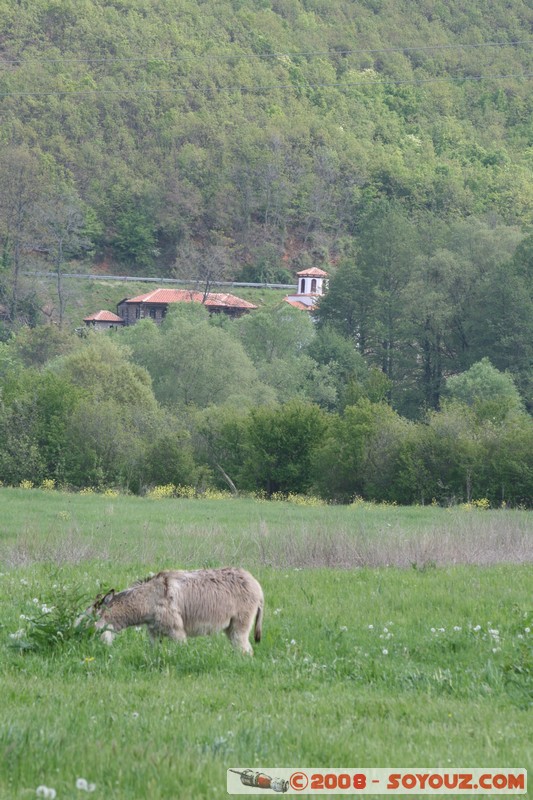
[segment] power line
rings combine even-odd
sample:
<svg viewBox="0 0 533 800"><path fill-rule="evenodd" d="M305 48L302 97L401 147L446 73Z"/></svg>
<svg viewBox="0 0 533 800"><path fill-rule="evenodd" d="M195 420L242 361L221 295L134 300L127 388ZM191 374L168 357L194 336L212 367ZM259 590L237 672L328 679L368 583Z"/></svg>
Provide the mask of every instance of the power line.
<svg viewBox="0 0 533 800"><path fill-rule="evenodd" d="M436 45L415 45L379 48L336 49L295 52L276 52L259 54L249 53L212 54L165 56L158 54L153 54L131 57L113 57L61 58L17 59L0 59L0 67L31 64L60 63L64 64L77 63L94 64L105 63L140 63L148 61L154 61L166 63L195 60L211 61L245 59L291 58L304 57L367 54L372 54L402 52L435 52L444 50L475 49L502 47L533 46L533 40L514 40L508 41L473 43L459 43Z"/></svg>
<svg viewBox="0 0 533 800"><path fill-rule="evenodd" d="M209 93L233 92L251 93L267 91L329 88L348 88L358 86L417 85L436 83L462 82L466 81L471 82L490 80L521 79L528 79L533 78L533 73L512 73L500 75L475 75L432 77L420 79L388 79L372 80L366 79L358 81L343 82L274 84L270 85L246 86L242 85L215 87L206 86L203 90ZM16 91L0 92L0 97L32 97L121 95L125 94L142 95L176 94L194 91L199 91L198 87L141 88L131 87L113 89L75 90Z"/></svg>

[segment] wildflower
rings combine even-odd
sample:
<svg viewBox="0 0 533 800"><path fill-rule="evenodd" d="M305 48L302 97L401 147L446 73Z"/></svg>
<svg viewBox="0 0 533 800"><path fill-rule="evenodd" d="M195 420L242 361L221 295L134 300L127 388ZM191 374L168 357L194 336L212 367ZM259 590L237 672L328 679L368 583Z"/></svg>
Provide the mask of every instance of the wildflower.
<svg viewBox="0 0 533 800"><path fill-rule="evenodd" d="M459 626L454 626L453 630L456 632L459 632L463 629Z"/></svg>
<svg viewBox="0 0 533 800"><path fill-rule="evenodd" d="M388 633L388 628L386 627L384 627L383 630L384 633Z"/></svg>
<svg viewBox="0 0 533 800"><path fill-rule="evenodd" d="M139 712L135 711L133 712L132 713L132 718L137 719L139 716Z"/></svg>
<svg viewBox="0 0 533 800"><path fill-rule="evenodd" d="M25 629L20 629L15 632L10 634L9 635L11 639L19 639L23 637L25 633Z"/></svg>
<svg viewBox="0 0 533 800"><path fill-rule="evenodd" d="M445 633L445 628L442 628L442 627L438 629L438 631L443 633L444 631Z"/></svg>
<svg viewBox="0 0 533 800"><path fill-rule="evenodd" d="M373 630L374 627L373 624L369 624L368 627L369 630Z"/></svg>
<svg viewBox="0 0 533 800"><path fill-rule="evenodd" d="M89 663L95 660L95 657L85 657L82 663Z"/></svg>
<svg viewBox="0 0 533 800"><path fill-rule="evenodd" d="M28 581L26 579L22 578L21 580L20 578L20 583L23 585L28 585ZM41 788L40 786L39 788ZM44 788L46 788L45 786Z"/></svg>
<svg viewBox="0 0 533 800"><path fill-rule="evenodd" d="M97 786L93 783L89 783L86 779L82 778L78 778L76 781L76 787L77 789L89 792L94 792Z"/></svg>
<svg viewBox="0 0 533 800"><path fill-rule="evenodd" d="M348 629L347 626L341 626L340 629L341 632L347 632Z"/></svg>
<svg viewBox="0 0 533 800"><path fill-rule="evenodd" d="M292 645L296 645L296 640L292 639L290 643Z"/></svg>
<svg viewBox="0 0 533 800"><path fill-rule="evenodd" d="M282 609L280 608L276 608L273 613L275 615L279 615L281 613Z"/></svg>
<svg viewBox="0 0 533 800"><path fill-rule="evenodd" d="M495 653L501 650L501 648L499 647L494 647L493 649L492 647L492 652Z"/></svg>
<svg viewBox="0 0 533 800"><path fill-rule="evenodd" d="M37 605L39 605L40 602L38 598L33 598L32 602Z"/></svg>
<svg viewBox="0 0 533 800"><path fill-rule="evenodd" d="M489 629L489 633L492 637L497 638L499 637L499 630L495 629Z"/></svg>
<svg viewBox="0 0 533 800"><path fill-rule="evenodd" d="M56 791L54 788L48 787L44 785L40 785L36 790L36 797L49 798L49 800L54 800L56 797Z"/></svg>
<svg viewBox="0 0 533 800"><path fill-rule="evenodd" d="M433 627L430 629L432 633L436 633L436 629Z"/></svg>
<svg viewBox="0 0 533 800"><path fill-rule="evenodd" d="M524 628L525 633L528 633L529 635L530 631L530 627L525 627L527 628Z"/></svg>
<svg viewBox="0 0 533 800"><path fill-rule="evenodd" d="M389 651L387 649L383 649L382 652L382 654L386 656L386 654L387 656Z"/></svg>
<svg viewBox="0 0 533 800"><path fill-rule="evenodd" d="M480 625L476 625L473 629L475 632L479 632L481 630L481 626Z"/></svg>

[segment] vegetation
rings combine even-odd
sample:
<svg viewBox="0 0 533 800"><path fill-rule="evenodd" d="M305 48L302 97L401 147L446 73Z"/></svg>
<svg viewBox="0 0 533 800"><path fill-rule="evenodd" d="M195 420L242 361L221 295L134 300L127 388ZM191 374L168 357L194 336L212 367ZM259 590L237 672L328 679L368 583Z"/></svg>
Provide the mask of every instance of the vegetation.
<svg viewBox="0 0 533 800"><path fill-rule="evenodd" d="M39 302L23 271L43 258L59 276L56 314L61 318L63 261L94 256L100 265L139 274L176 272L208 281L223 275L274 280L314 263L328 267L362 252L361 267L365 275L377 253L390 202L399 213L392 226L395 257L382 259L383 280L394 264L401 287L408 263L411 233L461 223L498 225L503 243L531 232L533 201L531 185L531 10L527 2L464 3L435 1L419 4L389 0L275 0L224 0L214 5L188 0L177 9L171 1L118 0L103 7L95 0L59 6L55 0L1 0L2 55L1 96L2 133L0 226L5 304L11 321L38 317ZM424 257L436 257L444 245L425 239Z"/></svg>
<svg viewBox="0 0 533 800"><path fill-rule="evenodd" d="M393 382L375 367L369 367L347 341L330 328L317 328L306 315L283 304L236 321L210 317L203 306L185 305L171 309L160 327L148 320L119 332L93 333L83 338L50 328L23 329L0 347L0 481L11 486L48 481L61 487L111 489L145 495L155 486L176 485L193 487L197 494L214 488L243 493L314 495L328 501L348 503L357 496L376 501L445 505L484 500L492 505L531 506L533 495L533 421L510 374L498 371L486 358L445 382L440 410L429 410L414 420L400 414L387 400Z"/></svg>
<svg viewBox="0 0 533 800"><path fill-rule="evenodd" d="M383 423L389 432L383 474L394 475L394 488L365 473L373 470L360 445L347 458L361 475L338 475L332 485L324 485L325 465L339 455L332 424L319 424L312 454L306 445L305 479L271 479L274 491L297 491L304 487L344 500L353 490L402 501L471 498L471 490L496 502L531 498L531 466L520 448L513 464L506 450L524 437L530 442L528 412L533 411L533 183L531 181L531 10L527 3L406 2L396 0L224 0L215 4L185 0L177 10L171 1L116 0L103 8L96 0L59 5L55 0L0 0L0 355L2 388L0 480L15 483L46 478L76 485L113 483L137 491L153 483L210 484L224 474L239 488L270 490L252 452L253 431L260 415L296 401L315 405L365 440ZM257 300L262 309L234 325L211 324L197 311L176 315L159 332L145 325L123 333L117 357L108 354L119 385L140 384L127 401L115 385L105 400L95 388L107 370L89 366L107 358L92 342L85 353L63 331L80 325L83 313L111 307L129 291L98 286L82 292L64 276L71 269L180 276L208 288L219 278L293 281L297 270L323 266L331 274L329 293L319 302L316 331L304 314L292 314L264 290ZM56 383L57 409L44 421L41 381L66 381L64 395ZM163 426L171 432L165 468L146 452ZM440 422L456 428L440 451L432 439ZM233 446L214 441L229 433L231 411L240 410ZM381 409L344 411L366 401L388 404L404 421ZM206 443L206 419L213 424L215 406L221 410L219 429ZM54 275L53 289L28 272L45 268ZM483 399L461 384L464 375L480 384ZM57 323L59 331L38 332L42 321ZM85 425L93 434L87 442L75 442ZM462 453L454 472L441 463ZM244 476L232 466L246 462L251 474ZM34 369L33 375L15 375L21 364ZM350 414L366 415L367 423L350 423ZM28 427L16 422L15 401Z"/></svg>
<svg viewBox="0 0 533 800"><path fill-rule="evenodd" d="M358 745L358 766L403 766L529 765L532 659L531 566L496 564L507 557L523 561L532 555L529 512L406 509L389 506L316 507L252 501L160 500L3 489L1 495L5 534L2 546L0 658L2 696L0 791L7 798L33 796L40 785L56 789L57 798L75 795L78 780L94 786L94 796L117 800L149 794L151 798L214 798L223 795L228 766L324 765L341 767L354 764L353 729L361 725L366 733ZM150 570L164 567L227 563L231 558L251 569L264 586L267 603L263 639L251 660L234 654L224 637L199 638L181 648L169 642L153 651L144 632L132 629L121 633L111 649L86 632L73 635L68 623L84 605L80 595L93 597L105 587L123 588ZM375 570L333 560L335 556L364 553L364 542L382 554ZM53 639L49 617L59 624L64 637ZM407 569L392 567L400 553ZM483 737L472 736L472 728L486 732Z"/></svg>

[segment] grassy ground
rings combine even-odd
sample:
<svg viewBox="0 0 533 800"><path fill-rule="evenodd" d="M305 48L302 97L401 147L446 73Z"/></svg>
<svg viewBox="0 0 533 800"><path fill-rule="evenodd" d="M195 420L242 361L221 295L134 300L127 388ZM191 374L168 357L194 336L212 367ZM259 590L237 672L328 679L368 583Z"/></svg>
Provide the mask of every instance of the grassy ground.
<svg viewBox="0 0 533 800"><path fill-rule="evenodd" d="M95 784L94 798L217 798L225 796L225 771L230 766L435 767L533 767L531 720L533 705L533 565L485 563L484 534L494 561L510 548L512 560L530 560L531 518L526 512L470 512L382 507L314 508L248 501L152 501L135 498L84 497L36 491L1 490L0 665L2 712L0 720L0 798L31 798L40 784L55 788L58 799L85 796L74 787L79 777ZM200 638L181 648L169 642L152 651L143 632L133 629L122 632L111 649L88 637L39 652L19 652L11 635L29 624L20 615L30 616L76 589L92 597L103 586L126 587L132 580L164 566L218 564L231 561L250 568L263 584L267 601L264 637L252 660L233 653L224 637ZM363 561L388 557L393 564L406 548L406 566L355 566L354 553ZM471 564L477 551L484 566Z"/></svg>

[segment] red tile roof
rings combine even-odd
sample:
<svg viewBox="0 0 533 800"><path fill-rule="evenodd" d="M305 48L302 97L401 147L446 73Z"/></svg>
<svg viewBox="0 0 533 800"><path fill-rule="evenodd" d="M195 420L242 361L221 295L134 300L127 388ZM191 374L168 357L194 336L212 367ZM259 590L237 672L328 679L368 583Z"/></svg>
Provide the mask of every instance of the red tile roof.
<svg viewBox="0 0 533 800"><path fill-rule="evenodd" d="M295 308L302 310L310 311L314 307L311 305L307 305L298 300L293 299L285 296L284 300L289 304Z"/></svg>
<svg viewBox="0 0 533 800"><path fill-rule="evenodd" d="M101 310L93 314L84 318L84 321L88 322L91 321L95 321L118 322L123 323L124 321L121 317L117 315L112 312L105 310Z"/></svg>
<svg viewBox="0 0 533 800"><path fill-rule="evenodd" d="M198 302L202 303L204 300L204 293L192 290L185 290L165 289L159 288L149 293L125 300L126 303L165 304L183 302ZM223 293L208 293L205 303L206 307L229 307L247 309L252 310L257 308L257 306L231 294Z"/></svg>
<svg viewBox="0 0 533 800"><path fill-rule="evenodd" d="M309 269L303 270L297 273L298 276L303 277L328 277L330 274L318 268L311 268Z"/></svg>

